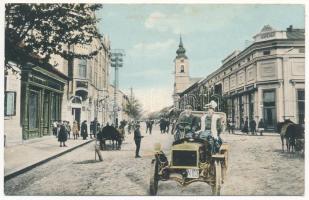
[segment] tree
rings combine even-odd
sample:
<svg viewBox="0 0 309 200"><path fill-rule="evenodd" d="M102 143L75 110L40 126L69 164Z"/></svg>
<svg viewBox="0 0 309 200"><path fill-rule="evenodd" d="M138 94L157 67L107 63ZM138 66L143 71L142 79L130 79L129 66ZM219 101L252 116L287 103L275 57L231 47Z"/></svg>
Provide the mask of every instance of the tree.
<svg viewBox="0 0 309 200"><path fill-rule="evenodd" d="M135 119L133 120L138 120L141 116L142 110L141 105L139 101L133 97L128 101L128 102L124 110L124 111L129 117Z"/></svg>
<svg viewBox="0 0 309 200"><path fill-rule="evenodd" d="M44 62L48 62L52 54L59 55L70 61L74 58L78 58L89 59L96 55L102 47L102 45L88 53L76 53L71 47L74 45L90 45L94 40L102 37L98 32L96 26L97 21L94 12L102 8L102 4L5 4L5 66L10 69L9 61L13 61L19 65L23 64L35 58Z"/></svg>

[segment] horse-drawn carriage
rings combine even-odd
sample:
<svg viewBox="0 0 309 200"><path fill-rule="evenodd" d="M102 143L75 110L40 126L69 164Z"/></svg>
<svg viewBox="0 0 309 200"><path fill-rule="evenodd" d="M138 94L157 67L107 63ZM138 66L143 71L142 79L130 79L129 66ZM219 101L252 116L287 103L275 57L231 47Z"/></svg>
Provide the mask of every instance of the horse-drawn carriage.
<svg viewBox="0 0 309 200"><path fill-rule="evenodd" d="M157 195L158 185L159 181L173 180L184 186L188 185L194 182L204 182L210 185L212 190L213 195L220 195L221 184L224 182L228 165L228 144L223 143L218 151L214 153L210 150L211 145L216 145L210 143L209 140L200 137L202 131L193 130L191 125L187 123L182 123L178 122L175 131L175 139L171 147L170 154L170 159L168 159L166 154L161 149L160 144L155 144L155 153L154 158L151 163L150 180L150 195ZM206 112L197 112L193 111L192 114L195 118L200 120L202 115ZM221 116L222 122L226 122L225 113L214 113Z"/></svg>

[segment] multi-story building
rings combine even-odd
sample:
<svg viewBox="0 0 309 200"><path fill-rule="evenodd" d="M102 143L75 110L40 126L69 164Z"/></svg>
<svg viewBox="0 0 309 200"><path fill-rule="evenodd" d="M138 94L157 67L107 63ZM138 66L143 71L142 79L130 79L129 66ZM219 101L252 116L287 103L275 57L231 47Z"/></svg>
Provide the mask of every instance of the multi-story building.
<svg viewBox="0 0 309 200"><path fill-rule="evenodd" d="M74 120L81 122L86 119L88 123L96 117L100 123L106 122L108 113L104 106L107 100L108 92L110 57L110 42L107 36L101 40L97 40L90 46L86 47L78 46L70 47L77 53L83 51L86 53L91 51L91 48L99 49L99 44L103 47L96 56L91 59L86 60L82 59L76 59L70 64L64 59L59 56L52 55L49 63L43 63L38 56L29 58L29 62L21 66L17 67L13 60L11 63L11 68L6 69L5 80L5 117L4 128L6 145L12 145L21 143L25 140L52 134L53 121L68 121L72 124Z"/></svg>
<svg viewBox="0 0 309 200"><path fill-rule="evenodd" d="M252 44L241 51L235 51L222 61L222 65L215 71L202 80L190 87L180 94L180 108L189 103L195 108L201 108L212 99L216 100L219 104L218 109L226 112L230 120L236 121L236 127L241 128L243 120L247 117L258 122L260 119L264 119L266 130L272 130L276 129L276 123L285 119L289 119L297 123L303 124L305 117L305 60L305 42L304 29L295 29L291 26L284 30L276 30L267 24L261 31L253 37L254 41Z"/></svg>
<svg viewBox="0 0 309 200"><path fill-rule="evenodd" d="M110 84L108 89L109 97L106 102L110 102L107 104L108 110L108 118L107 122L109 122L109 124L112 124L116 121L116 122L118 126L122 120L129 121L130 119L128 115L127 115L125 111L124 111L129 102L129 98L125 93L118 89L118 90L116 93L116 107L114 106L115 90L115 86ZM116 117L116 120L115 120L114 121L114 117ZM116 112L115 110L116 108Z"/></svg>
<svg viewBox="0 0 309 200"><path fill-rule="evenodd" d="M74 59L67 67L68 71L67 72L70 79L66 87L66 92L63 96L64 100L62 104L62 119L72 123L75 119L79 124L85 120L89 123L96 118L97 118L100 123L105 123L108 115L105 105L108 97L108 90L110 58L110 41L105 35L102 40L95 40L91 46L86 46L76 45L71 47L75 53L88 53L92 51L92 49L99 49L100 45L102 48L97 55L90 59Z"/></svg>

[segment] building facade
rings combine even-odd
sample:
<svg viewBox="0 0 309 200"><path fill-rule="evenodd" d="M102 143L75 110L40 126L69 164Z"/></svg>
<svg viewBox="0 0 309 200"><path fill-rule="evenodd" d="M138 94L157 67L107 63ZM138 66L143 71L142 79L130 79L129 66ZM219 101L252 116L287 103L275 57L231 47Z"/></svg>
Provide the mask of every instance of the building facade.
<svg viewBox="0 0 309 200"><path fill-rule="evenodd" d="M12 60L11 64L12 68L6 69L5 76L5 81L4 94L5 100L4 111L4 132L6 145L12 145L19 144L26 140L51 134L52 128L52 122L55 121L61 120L62 99L66 82L68 78L67 76L56 69L51 65L47 63L41 63L38 59L33 59L18 67L16 65Z"/></svg>
<svg viewBox="0 0 309 200"><path fill-rule="evenodd" d="M101 123L105 123L108 116L107 106L108 90L110 59L110 41L105 35L102 40L97 39L89 46L76 45L71 47L75 53L88 53L96 49L102 47L96 56L90 59L75 59L71 62L67 63L67 67L63 68L63 72L68 74L69 80L66 85L63 104L62 115L62 119L68 121L72 124L75 119L80 124L86 120L88 124L96 118ZM59 58L57 62L62 63L61 58Z"/></svg>
<svg viewBox="0 0 309 200"><path fill-rule="evenodd" d="M192 104L196 109L200 109L212 99L218 102L218 110L226 112L228 117L235 122L237 128L242 128L243 123L246 118L250 120L254 119L257 123L260 119L264 120L266 130L275 130L277 122L285 119L289 119L297 123L304 124L305 115L305 40L304 29L295 29L291 26L284 30L276 30L267 24L261 31L253 37L254 42L242 51L235 51L222 61L222 65L215 71L192 87L186 89L180 96L180 104L179 108L183 108L185 104Z"/></svg>

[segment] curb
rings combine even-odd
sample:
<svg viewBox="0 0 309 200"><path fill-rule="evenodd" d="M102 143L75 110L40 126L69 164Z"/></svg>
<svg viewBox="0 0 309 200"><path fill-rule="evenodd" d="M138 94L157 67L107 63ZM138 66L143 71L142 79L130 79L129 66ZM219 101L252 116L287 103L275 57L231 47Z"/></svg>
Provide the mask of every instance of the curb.
<svg viewBox="0 0 309 200"><path fill-rule="evenodd" d="M66 150L50 157L42 160L36 163L31 165L24 168L11 173L4 176L4 181L7 181L30 170L43 164L49 161L59 157L74 150L91 142L95 141L95 138L84 143L78 145L72 148Z"/></svg>

